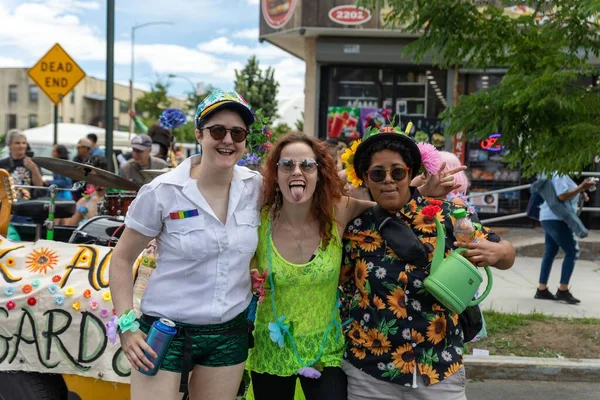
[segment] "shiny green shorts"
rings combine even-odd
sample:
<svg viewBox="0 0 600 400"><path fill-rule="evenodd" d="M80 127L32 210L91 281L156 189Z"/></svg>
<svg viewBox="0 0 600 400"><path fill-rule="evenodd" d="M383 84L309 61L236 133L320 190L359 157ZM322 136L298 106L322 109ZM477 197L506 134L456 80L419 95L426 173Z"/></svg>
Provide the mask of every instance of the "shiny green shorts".
<svg viewBox="0 0 600 400"><path fill-rule="evenodd" d="M231 321L225 323L213 325L202 325L202 326L177 323L178 332L168 348L166 355L161 364L160 369L172 372L182 373L184 368L184 359L190 359L190 355L186 354L186 337L189 341L188 346L191 356L191 369L195 365L214 367L232 366L245 362L248 356L249 340L249 327L246 314L242 313ZM143 315L139 320L141 330L147 334L150 329L152 321L156 318Z"/></svg>

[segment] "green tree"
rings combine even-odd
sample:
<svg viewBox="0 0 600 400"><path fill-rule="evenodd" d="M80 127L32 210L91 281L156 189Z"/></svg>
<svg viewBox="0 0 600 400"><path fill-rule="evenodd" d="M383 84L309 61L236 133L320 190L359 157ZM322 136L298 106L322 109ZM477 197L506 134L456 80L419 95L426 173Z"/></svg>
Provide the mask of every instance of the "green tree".
<svg viewBox="0 0 600 400"><path fill-rule="evenodd" d="M276 99L279 87L279 83L274 78L274 70L270 66L263 72L260 68L259 63L256 56L251 56L243 70L235 70L236 79L235 82L235 90L239 93L249 102L253 109L263 109L263 114L274 120L277 116L277 112L278 108Z"/></svg>
<svg viewBox="0 0 600 400"><path fill-rule="evenodd" d="M196 141L195 132L195 121L193 121L197 107L214 88L209 84L202 93L198 92L193 92L191 91L186 93L186 103L185 110L192 120L188 122L184 125L174 130L174 134L179 142L183 142L192 143Z"/></svg>
<svg viewBox="0 0 600 400"><path fill-rule="evenodd" d="M150 91L139 97L135 103L136 112L143 117L144 121L157 121L164 109L168 108L171 104L168 95L169 84L158 81L151 85Z"/></svg>
<svg viewBox="0 0 600 400"><path fill-rule="evenodd" d="M210 92L214 90L214 88L212 85L208 85L203 91L202 93L196 91L194 92L191 91L186 93L186 111L192 114L192 116L195 114L197 107L204 99Z"/></svg>
<svg viewBox="0 0 600 400"><path fill-rule="evenodd" d="M503 1L411 0L388 0L393 11L386 17L389 24L409 23L405 31L421 36L406 49L419 63L425 55L431 55L436 65L442 68L463 67L485 69L491 67L506 67L507 71L500 84L483 91L461 97L455 106L441 115L449 123L445 133L467 132L470 137L485 138L491 133L502 132L501 142L511 150L506 159L513 167L520 166L525 175L553 171L565 172L582 170L600 151L600 98L596 84L598 69L591 62L591 56L599 57L600 48L599 26L596 17L600 12L600 0L528 0L518 3L531 7L535 12L512 19L503 13ZM365 0L358 3L373 8L377 0Z"/></svg>
<svg viewBox="0 0 600 400"><path fill-rule="evenodd" d="M195 125L193 121L190 121L182 126L173 130L173 134L174 134L178 142L191 143L196 142L195 131Z"/></svg>
<svg viewBox="0 0 600 400"><path fill-rule="evenodd" d="M304 111L302 111L301 114L301 118L295 121L295 123L294 123L297 130L301 132L304 132Z"/></svg>
<svg viewBox="0 0 600 400"><path fill-rule="evenodd" d="M279 122L273 129L273 135L274 139L276 139L280 136L285 135L291 132L293 130L292 129L288 124L284 122Z"/></svg>

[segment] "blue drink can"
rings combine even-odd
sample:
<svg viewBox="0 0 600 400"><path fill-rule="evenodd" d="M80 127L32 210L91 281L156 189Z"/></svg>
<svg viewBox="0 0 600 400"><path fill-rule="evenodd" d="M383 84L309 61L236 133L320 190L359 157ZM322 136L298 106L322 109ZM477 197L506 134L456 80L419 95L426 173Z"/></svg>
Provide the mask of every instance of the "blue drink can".
<svg viewBox="0 0 600 400"><path fill-rule="evenodd" d="M157 355L156 359L152 358L149 354L145 352L146 357L153 363L154 367L147 371L140 369L139 372L146 375L151 376L156 375L165 356L167 350L177 332L177 329L175 323L165 318L161 318L158 320L154 321L146 339L147 344L152 348Z"/></svg>

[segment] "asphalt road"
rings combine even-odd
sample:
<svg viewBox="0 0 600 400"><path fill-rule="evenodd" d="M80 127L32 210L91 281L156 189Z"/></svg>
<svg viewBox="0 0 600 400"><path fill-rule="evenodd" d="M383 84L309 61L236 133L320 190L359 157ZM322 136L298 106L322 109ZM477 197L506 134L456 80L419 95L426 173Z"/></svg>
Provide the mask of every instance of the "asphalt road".
<svg viewBox="0 0 600 400"><path fill-rule="evenodd" d="M468 381L467 386L467 394L468 400L564 400L568 399L579 400L600 400L600 383L566 382L522 381L511 381L487 380L485 381Z"/></svg>

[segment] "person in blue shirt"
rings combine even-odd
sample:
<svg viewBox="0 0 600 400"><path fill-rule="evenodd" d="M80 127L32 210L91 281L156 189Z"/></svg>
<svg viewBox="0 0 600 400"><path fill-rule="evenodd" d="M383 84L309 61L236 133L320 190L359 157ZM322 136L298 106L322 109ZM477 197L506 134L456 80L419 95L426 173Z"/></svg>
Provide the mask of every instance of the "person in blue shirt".
<svg viewBox="0 0 600 400"><path fill-rule="evenodd" d="M574 297L569 290L569 282L579 255L579 246L572 230L565 221L552 212L548 203L544 202L540 207L540 215L539 219L545 232L545 250L541 266L539 286L534 297L539 299L564 301L569 304L577 304L581 301ZM590 200L585 192L595 184L587 180L578 185L567 175L553 174L551 181L558 199L573 213L577 213L578 203L582 194L584 201ZM564 250L565 256L563 262L559 288L555 295L550 292L547 285L553 262L560 248Z"/></svg>
<svg viewBox="0 0 600 400"><path fill-rule="evenodd" d="M98 138L96 134L92 133L91 133L87 135L87 139L88 139L92 142L93 146L90 151L90 156L96 156L105 157L105 150L104 150L98 146L97 141L98 143Z"/></svg>
<svg viewBox="0 0 600 400"><path fill-rule="evenodd" d="M70 178L62 176L56 173L53 173L53 179L47 182L48 185L55 185L59 188L71 189L72 185L72 181ZM52 152L52 157L58 159L69 160L69 152L67 148L63 145L54 145ZM71 191L58 191L56 197L57 199L66 200L71 200L73 199Z"/></svg>

